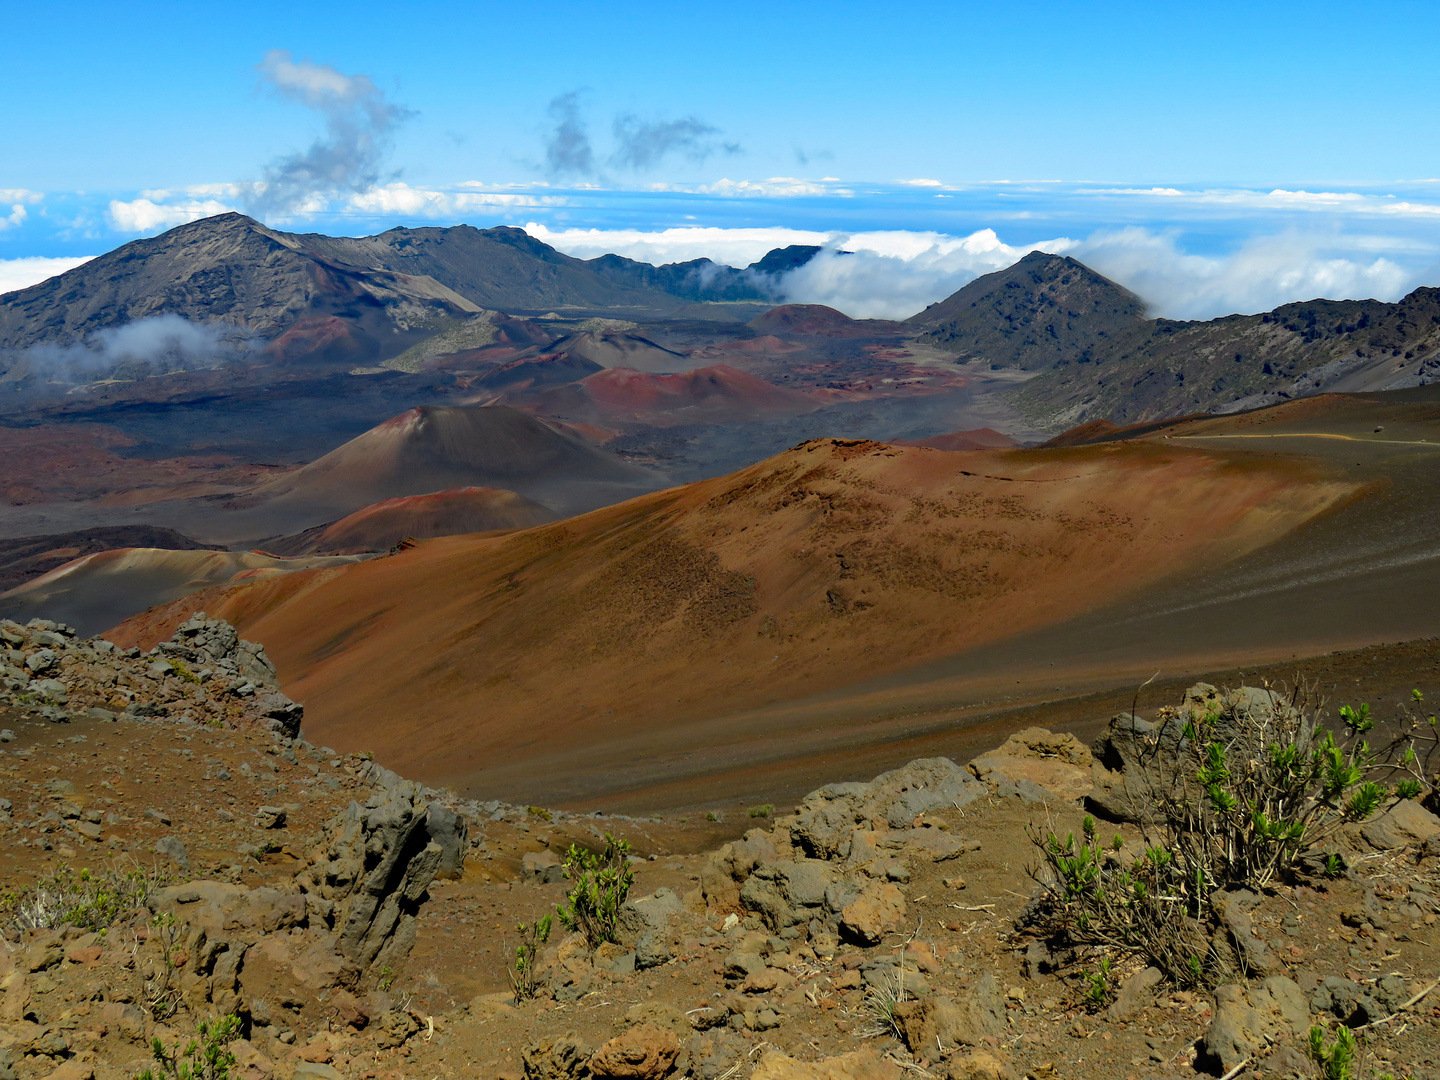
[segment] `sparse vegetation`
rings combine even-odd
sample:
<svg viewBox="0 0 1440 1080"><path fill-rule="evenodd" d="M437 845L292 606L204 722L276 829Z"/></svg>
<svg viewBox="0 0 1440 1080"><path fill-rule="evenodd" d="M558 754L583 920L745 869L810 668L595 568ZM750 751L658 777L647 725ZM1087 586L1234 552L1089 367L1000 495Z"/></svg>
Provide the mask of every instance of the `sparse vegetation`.
<svg viewBox="0 0 1440 1080"><path fill-rule="evenodd" d="M748 813L750 818L759 818L768 819L773 818L775 808L773 804L760 804L755 806L750 807Z"/></svg>
<svg viewBox="0 0 1440 1080"><path fill-rule="evenodd" d="M1042 859L1034 874L1044 890L1030 918L1045 931L1079 945L1098 946L1145 958L1183 986L1208 986L1227 970L1230 961L1211 946L1218 917L1209 900L1216 890L1238 887L1260 890L1295 871L1301 854L1346 824L1367 820L1400 788L1390 791L1373 777L1406 768L1415 784L1433 756L1433 743L1423 760L1414 747L1420 726L1412 721L1380 755L1372 751L1364 737L1375 727L1367 706L1338 710L1346 731L1340 740L1319 728L1319 712L1298 692L1271 705L1214 703L1202 711L1162 710L1141 768L1143 852L1131 861L1120 848L1103 850L1093 817L1084 818L1081 837L1032 828L1030 836Z"/></svg>
<svg viewBox="0 0 1440 1080"><path fill-rule="evenodd" d="M183 680L190 683L199 685L202 681L201 678L188 667L184 662L177 658L172 657L167 660L171 667L174 673Z"/></svg>
<svg viewBox="0 0 1440 1080"><path fill-rule="evenodd" d="M547 822L551 821L553 817L551 811L543 807L535 806L529 806L526 808L528 814Z"/></svg>
<svg viewBox="0 0 1440 1080"><path fill-rule="evenodd" d="M517 1005L534 998L539 989L540 979L540 949L549 939L552 927L552 918L548 914L532 922L519 924L517 928L520 940L515 949L515 960L507 972Z"/></svg>
<svg viewBox="0 0 1440 1080"><path fill-rule="evenodd" d="M719 814L714 811L706 812L706 822L719 822L722 820Z"/></svg>
<svg viewBox="0 0 1440 1080"><path fill-rule="evenodd" d="M158 883L158 874L137 867L123 870L114 867L95 871L62 867L56 873L26 888L10 893L1 901L9 923L19 930L53 928L68 924L90 930L101 930L142 907L151 891Z"/></svg>
<svg viewBox="0 0 1440 1080"><path fill-rule="evenodd" d="M584 934L589 945L593 948L604 942L613 942L620 907L627 897L633 882L633 871L629 862L631 848L627 841L606 833L603 851L596 853L572 844L564 860L564 873L574 885L567 896L568 903L557 908L562 925Z"/></svg>
<svg viewBox="0 0 1440 1080"><path fill-rule="evenodd" d="M855 1034L863 1038L895 1038L903 1040L904 1034L896 1014L898 1006L912 997L904 985L904 953L902 949L893 983L888 981L871 986L866 992L859 1009L861 1023Z"/></svg>
<svg viewBox="0 0 1440 1080"><path fill-rule="evenodd" d="M181 999L179 991L175 953L180 941L181 928L169 912L153 917L149 927L150 939L157 942L159 954L158 962L146 974L144 983L145 1001L153 1019L158 1023L167 1020L179 1010Z"/></svg>
<svg viewBox="0 0 1440 1080"><path fill-rule="evenodd" d="M138 1074L137 1080L229 1080L237 1060L229 1045L241 1035L241 1021L234 1015L227 1015L217 1019L198 1022L195 1035L182 1051L178 1046L167 1052L162 1041L158 1036L153 1039L151 1050L155 1064Z"/></svg>
<svg viewBox="0 0 1440 1080"><path fill-rule="evenodd" d="M1102 957L1096 970L1085 974L1083 978L1083 1000L1086 1006L1093 1011L1099 1011L1107 1006L1114 1000L1115 992L1110 961L1108 957Z"/></svg>

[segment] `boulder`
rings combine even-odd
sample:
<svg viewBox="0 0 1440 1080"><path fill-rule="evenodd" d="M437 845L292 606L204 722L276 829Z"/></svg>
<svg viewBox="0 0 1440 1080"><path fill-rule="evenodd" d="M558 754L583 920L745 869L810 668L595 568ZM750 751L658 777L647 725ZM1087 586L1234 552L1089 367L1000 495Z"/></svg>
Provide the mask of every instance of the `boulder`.
<svg viewBox="0 0 1440 1080"><path fill-rule="evenodd" d="M523 1053L522 1064L526 1080L578 1080L587 1074L592 1053L591 1047L574 1032L561 1035L545 1037L527 1047Z"/></svg>
<svg viewBox="0 0 1440 1080"><path fill-rule="evenodd" d="M654 967L672 958L672 920L684 914L685 908L678 896L670 888L660 888L652 895L629 900L622 904L617 915L617 935L621 943L634 948L636 968Z"/></svg>
<svg viewBox="0 0 1440 1080"><path fill-rule="evenodd" d="M814 791L804 798L789 832L808 854L821 860L847 856L850 838L857 827L879 825L894 828L909 828L917 817L941 807L963 806L989 792L987 787L949 758L921 759L875 778L872 782L831 784Z"/></svg>
<svg viewBox="0 0 1440 1080"><path fill-rule="evenodd" d="M1160 969L1153 967L1148 967L1127 977L1121 984L1115 1001L1109 1008L1106 1014L1110 1020L1121 1021L1132 1019L1153 1002L1156 988L1163 982L1164 976Z"/></svg>
<svg viewBox="0 0 1440 1080"><path fill-rule="evenodd" d="M1019 790L1022 783L1032 784L1055 798L1068 801L1085 797L1093 787L1091 772L1093 757L1090 750L1070 733L1054 733L1042 728L1029 728L1011 735L1002 746L972 760L967 767L981 781L997 786L1006 780Z"/></svg>
<svg viewBox="0 0 1440 1080"><path fill-rule="evenodd" d="M592 1075L599 1080L662 1080L670 1071L680 1053L680 1045L675 1033L650 1024L641 1024L610 1040L601 1046L591 1058L589 1064Z"/></svg>
<svg viewBox="0 0 1440 1080"><path fill-rule="evenodd" d="M1310 1025L1309 1006L1304 994L1296 983L1283 976L1272 976L1250 989L1233 983L1216 988L1213 1018L1202 1039L1202 1057L1221 1072L1228 1071L1278 1038L1304 1039Z"/></svg>
<svg viewBox="0 0 1440 1080"><path fill-rule="evenodd" d="M1382 815L1364 824L1360 829L1360 836L1372 846L1379 849L1394 849L1422 842L1440 833L1440 818L1426 809L1413 799L1402 799Z"/></svg>
<svg viewBox="0 0 1440 1080"><path fill-rule="evenodd" d="M872 881L863 887L859 895L842 909L839 927L842 937L862 945L874 945L880 943L886 934L898 929L907 912L906 901L899 888L888 882Z"/></svg>
<svg viewBox="0 0 1440 1080"><path fill-rule="evenodd" d="M954 998L940 994L920 1000L903 1002L895 1008L895 1016L907 1046L916 1054L934 1047L948 1051L959 1046L980 1047L987 1038L998 1038L1007 1032L1006 1011L999 984L993 975L985 974Z"/></svg>
<svg viewBox="0 0 1440 1080"><path fill-rule="evenodd" d="M751 1080L900 1080L903 1075L899 1065L869 1047L845 1055L809 1062L796 1060L778 1050L768 1049L762 1055L758 1066L751 1075Z"/></svg>

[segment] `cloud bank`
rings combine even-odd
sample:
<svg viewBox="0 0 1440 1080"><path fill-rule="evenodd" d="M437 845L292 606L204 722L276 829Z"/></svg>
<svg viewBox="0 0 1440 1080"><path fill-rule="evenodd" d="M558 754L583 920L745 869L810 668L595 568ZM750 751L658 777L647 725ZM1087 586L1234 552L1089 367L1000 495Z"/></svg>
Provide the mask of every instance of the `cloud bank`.
<svg viewBox="0 0 1440 1080"><path fill-rule="evenodd" d="M348 76L332 67L307 60L296 61L287 50L271 50L257 69L277 94L317 112L324 121L325 132L307 150L279 158L266 167L263 180L249 191L246 204L251 213L287 215L301 211L311 202L332 192L365 193L385 179L381 167L390 149L396 129L413 113L389 101L367 75Z"/></svg>
<svg viewBox="0 0 1440 1080"><path fill-rule="evenodd" d="M1249 240L1228 255L1187 254L1174 232L1132 228L1096 232L1082 239L1059 236L1025 245L1007 245L992 228L962 236L920 231L822 233L780 228L675 228L657 231L580 229L553 230L532 222L526 230L568 254L589 258L609 251L656 264L705 257L733 266L746 266L772 248L799 243L823 246L814 260L782 277L779 288L788 302L826 304L856 317L905 319L980 276L1006 267L1033 250L1070 255L1137 293L1156 317L1199 319L1268 310L1284 303L1318 298L1395 300L1420 283L1413 272L1372 251L1377 238L1278 233Z"/></svg>
<svg viewBox="0 0 1440 1080"><path fill-rule="evenodd" d="M253 349L252 341L237 328L226 324L193 322L170 312L94 332L86 342L69 345L40 345L3 357L12 370L22 366L44 382L83 383L115 375L159 374L172 371L208 368L245 358Z"/></svg>

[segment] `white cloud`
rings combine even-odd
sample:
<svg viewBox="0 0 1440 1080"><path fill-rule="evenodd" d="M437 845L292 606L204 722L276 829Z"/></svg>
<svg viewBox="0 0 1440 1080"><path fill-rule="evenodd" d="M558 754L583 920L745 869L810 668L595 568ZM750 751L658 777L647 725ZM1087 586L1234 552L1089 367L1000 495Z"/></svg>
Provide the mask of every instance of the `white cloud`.
<svg viewBox="0 0 1440 1080"><path fill-rule="evenodd" d="M1360 254L1369 244L1340 247L1334 237L1328 246L1318 238L1292 232L1252 239L1230 254L1217 257L1186 254L1178 247L1174 235L1135 228L1094 234L1071 251L1074 256L1101 273L1127 286L1147 301L1153 315L1183 319L1205 319L1233 313L1256 313L1291 302L1318 298L1397 300L1412 283L1412 274L1389 259Z"/></svg>
<svg viewBox="0 0 1440 1080"><path fill-rule="evenodd" d="M992 229L984 229L963 237L930 232L889 231L852 234L829 243L814 260L784 276L782 290L790 302L825 304L858 318L905 318L950 294L978 276L1009 266L1031 250L1062 252L1074 246L1074 241L1060 237L1028 246L1006 246Z"/></svg>
<svg viewBox="0 0 1440 1080"><path fill-rule="evenodd" d="M836 179L831 178L815 181L784 177L775 177L757 181L724 179L693 189L698 192L733 197L768 197L853 196L852 190L830 186Z"/></svg>
<svg viewBox="0 0 1440 1080"><path fill-rule="evenodd" d="M912 179L899 180L899 183L907 186L924 187L940 187L944 186L941 181L934 179L916 178Z"/></svg>
<svg viewBox="0 0 1440 1080"><path fill-rule="evenodd" d="M980 275L1006 268L1031 250L1069 254L1142 296L1156 316L1188 319L1267 310L1284 303L1321 297L1397 299L1416 281L1392 256L1434 252L1434 247L1405 238L1337 234L1320 237L1290 232L1256 238L1225 255L1195 255L1182 249L1175 234L1137 228L1098 232L1082 240L1060 236L1026 245L1008 245L990 228L963 236L917 231L826 233L777 227L739 229L692 227L657 230L552 229L533 221L524 227L533 236L569 254L587 259L610 252L657 264L706 257L730 266L746 266L773 248L799 243L823 246L817 258L785 276L781 286L787 301L833 306L855 317L904 318L947 296Z"/></svg>
<svg viewBox="0 0 1440 1080"><path fill-rule="evenodd" d="M110 202L107 213L111 225L117 232L140 234L170 228L206 217L233 211L234 206L216 199L184 198L176 202L157 202L150 198L142 197L128 202L116 200Z"/></svg>
<svg viewBox="0 0 1440 1080"><path fill-rule="evenodd" d="M372 214L400 214L431 217L447 217L470 211L493 207L512 207L531 208L566 205L567 201L564 197L534 195L506 192L453 191L417 188L400 181L349 196L345 202L345 209Z"/></svg>
<svg viewBox="0 0 1440 1080"><path fill-rule="evenodd" d="M0 213L0 231L22 225L28 218L27 204L39 203L43 198L42 194L25 189L0 189L0 211L3 211L5 205L9 205L9 214Z"/></svg>
<svg viewBox="0 0 1440 1080"><path fill-rule="evenodd" d="M612 253L640 261L662 264L708 258L725 265L744 267L757 260L772 249L796 244L821 245L830 240L833 234L777 227L765 228L680 227L654 231L585 229L552 230L543 224L531 222L524 229L532 236L567 254L580 258L591 258Z"/></svg>
<svg viewBox="0 0 1440 1080"><path fill-rule="evenodd" d="M0 260L0 294L26 288L63 273L90 260L93 256L78 257L28 257Z"/></svg>

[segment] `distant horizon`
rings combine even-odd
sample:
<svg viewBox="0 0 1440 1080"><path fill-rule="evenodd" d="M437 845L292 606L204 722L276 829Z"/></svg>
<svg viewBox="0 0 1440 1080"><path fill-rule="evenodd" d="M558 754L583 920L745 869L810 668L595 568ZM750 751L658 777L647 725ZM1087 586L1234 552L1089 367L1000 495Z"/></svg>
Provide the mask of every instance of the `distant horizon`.
<svg viewBox="0 0 1440 1080"><path fill-rule="evenodd" d="M1284 303L1317 299L1398 299L1420 285L1440 284L1440 183L1387 192L1122 187L1096 184L854 184L771 180L751 192L561 189L542 185L499 193L468 184L447 192L420 192L398 182L342 206L279 217L191 193L149 191L119 212L136 234L106 228L80 238L57 229L43 242L32 228L30 244L0 232L0 253L24 246L40 251L0 260L0 294L33 285L133 240L160 234L180 224L225 212L244 212L281 231L370 236L396 227L515 226L564 253L584 259L610 253L657 265L703 258L741 269L775 248L807 243L823 249L813 264L789 278L788 301L827 304L855 317L904 318L949 295L977 276L1007 267L1031 250L1068 254L1138 294L1154 316L1195 320L1270 310Z"/></svg>

